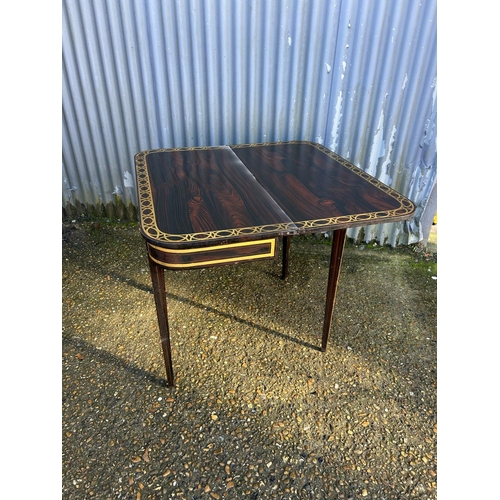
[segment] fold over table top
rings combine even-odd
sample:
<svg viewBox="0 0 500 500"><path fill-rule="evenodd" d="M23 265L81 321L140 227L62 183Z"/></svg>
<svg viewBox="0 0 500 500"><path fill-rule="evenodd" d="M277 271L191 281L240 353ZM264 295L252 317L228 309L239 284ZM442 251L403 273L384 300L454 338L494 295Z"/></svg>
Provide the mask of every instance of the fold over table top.
<svg viewBox="0 0 500 500"><path fill-rule="evenodd" d="M324 231L408 219L416 209L411 201L323 146L315 143L294 141L288 142L211 147L164 149L140 152L135 158L139 201L140 230L148 242L167 248L193 248L216 244L225 241L241 241L318 231Z"/></svg>

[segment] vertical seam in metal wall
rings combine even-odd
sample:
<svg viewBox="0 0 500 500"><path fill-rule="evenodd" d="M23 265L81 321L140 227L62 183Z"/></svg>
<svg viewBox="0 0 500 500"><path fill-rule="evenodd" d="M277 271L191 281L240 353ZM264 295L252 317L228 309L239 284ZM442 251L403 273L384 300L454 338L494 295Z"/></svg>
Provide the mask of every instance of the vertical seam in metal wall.
<svg viewBox="0 0 500 500"><path fill-rule="evenodd" d="M328 135L330 121L332 112L334 112L335 106L333 106L333 100L337 97L334 94L334 87L335 81L333 77L330 82L329 96L328 103L328 112L326 117L324 133L325 142ZM343 0L339 0L339 12L336 29L336 38L334 48L334 55L332 63L332 71L335 71L337 67L337 57L338 52L336 48L338 47L340 33L339 26L341 20L343 16Z"/></svg>

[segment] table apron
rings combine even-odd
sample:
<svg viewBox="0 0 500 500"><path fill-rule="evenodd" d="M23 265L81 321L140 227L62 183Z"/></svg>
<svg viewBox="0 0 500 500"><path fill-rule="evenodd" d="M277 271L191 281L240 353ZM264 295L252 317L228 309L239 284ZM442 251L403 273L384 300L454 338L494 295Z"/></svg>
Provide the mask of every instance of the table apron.
<svg viewBox="0 0 500 500"><path fill-rule="evenodd" d="M249 241L221 244L197 248L183 249L168 249L147 243L149 257L156 263L167 269L190 269L242 262L276 257L277 238L272 238L253 241Z"/></svg>

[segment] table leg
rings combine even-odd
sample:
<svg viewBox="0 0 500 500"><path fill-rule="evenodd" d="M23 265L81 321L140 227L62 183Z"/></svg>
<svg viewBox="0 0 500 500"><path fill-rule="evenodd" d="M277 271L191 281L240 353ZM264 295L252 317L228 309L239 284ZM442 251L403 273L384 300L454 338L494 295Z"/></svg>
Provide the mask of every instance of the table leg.
<svg viewBox="0 0 500 500"><path fill-rule="evenodd" d="M166 296L164 269L149 258L148 257L150 269L155 301L163 353L166 371L167 381L167 385L171 387L174 386L174 377L172 365L168 318Z"/></svg>
<svg viewBox="0 0 500 500"><path fill-rule="evenodd" d="M346 235L346 229L340 229L333 232L333 238L331 255L327 291L327 296L325 310L325 314L321 350L326 352L327 343L331 325L335 298L340 270Z"/></svg>
<svg viewBox="0 0 500 500"><path fill-rule="evenodd" d="M290 249L290 236L283 236L283 244L282 265L282 279L285 280L288 276L288 268Z"/></svg>

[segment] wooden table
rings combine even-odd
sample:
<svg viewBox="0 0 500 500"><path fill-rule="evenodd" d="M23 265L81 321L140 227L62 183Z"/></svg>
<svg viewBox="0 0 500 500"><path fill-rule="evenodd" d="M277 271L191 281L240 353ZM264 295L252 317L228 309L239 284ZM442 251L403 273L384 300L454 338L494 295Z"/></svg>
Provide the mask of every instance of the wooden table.
<svg viewBox="0 0 500 500"><path fill-rule="evenodd" d="M326 351L347 228L402 220L410 218L416 208L411 201L323 146L315 143L294 141L288 142L209 147L165 149L145 151L135 156L139 205L140 230L146 242L168 384L174 386L165 286L164 269L194 269L276 257L278 238L283 238L282 279L288 276L290 236L321 231L333 231L333 236L321 350Z"/></svg>

